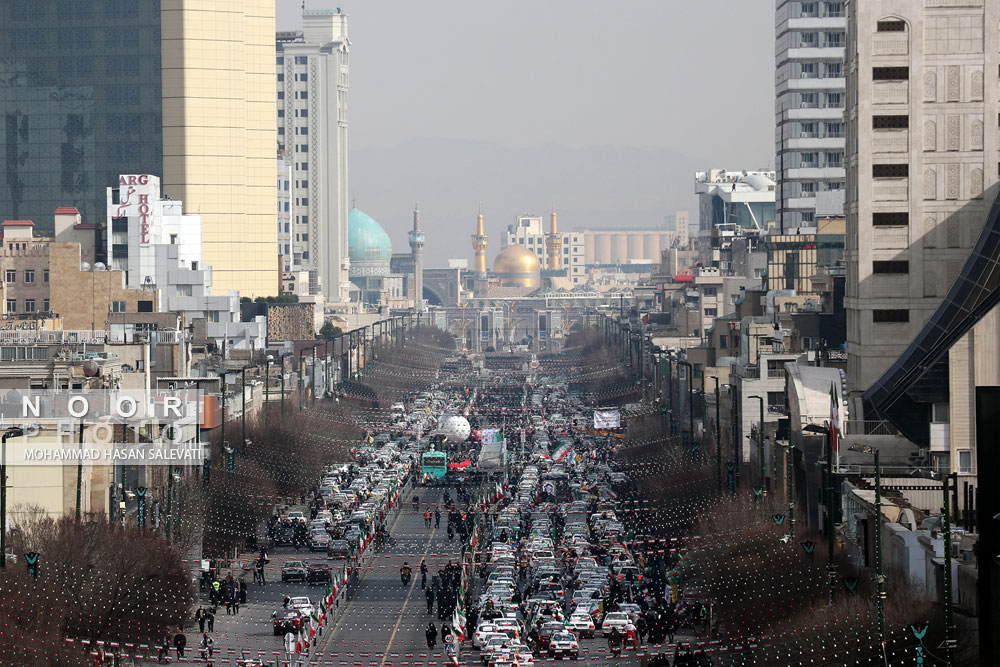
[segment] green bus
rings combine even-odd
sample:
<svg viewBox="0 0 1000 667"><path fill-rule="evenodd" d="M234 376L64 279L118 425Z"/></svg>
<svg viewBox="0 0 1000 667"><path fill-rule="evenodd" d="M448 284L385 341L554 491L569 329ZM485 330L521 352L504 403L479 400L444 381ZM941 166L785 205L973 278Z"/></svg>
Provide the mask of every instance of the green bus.
<svg viewBox="0 0 1000 667"><path fill-rule="evenodd" d="M421 469L423 484L441 484L445 482L447 470L447 456L445 452L439 451L430 451L423 453L421 459Z"/></svg>

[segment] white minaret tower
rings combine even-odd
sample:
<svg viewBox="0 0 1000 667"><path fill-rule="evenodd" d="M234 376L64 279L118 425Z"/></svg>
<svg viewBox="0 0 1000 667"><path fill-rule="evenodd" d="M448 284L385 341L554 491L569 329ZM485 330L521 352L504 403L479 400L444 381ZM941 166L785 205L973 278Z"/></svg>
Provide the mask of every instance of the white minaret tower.
<svg viewBox="0 0 1000 667"><path fill-rule="evenodd" d="M422 256L425 239L424 234L420 228L420 215L419 208L415 205L413 216L413 228L409 233L409 243L413 259L414 267L414 306L418 311L422 310L423 300L423 261Z"/></svg>

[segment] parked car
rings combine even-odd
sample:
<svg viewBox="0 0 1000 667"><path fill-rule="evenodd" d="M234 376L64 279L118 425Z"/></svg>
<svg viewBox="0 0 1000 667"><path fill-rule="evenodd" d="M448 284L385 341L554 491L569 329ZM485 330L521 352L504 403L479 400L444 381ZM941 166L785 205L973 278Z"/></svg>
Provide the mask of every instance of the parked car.
<svg viewBox="0 0 1000 667"><path fill-rule="evenodd" d="M327 552L328 558L339 560L344 560L349 559L353 551L351 546L347 540L337 539L330 542L327 548Z"/></svg>
<svg viewBox="0 0 1000 667"><path fill-rule="evenodd" d="M549 641L548 650L549 655L559 659L566 657L570 657L575 660L579 659L579 644L577 639L571 632L561 632L553 635Z"/></svg>

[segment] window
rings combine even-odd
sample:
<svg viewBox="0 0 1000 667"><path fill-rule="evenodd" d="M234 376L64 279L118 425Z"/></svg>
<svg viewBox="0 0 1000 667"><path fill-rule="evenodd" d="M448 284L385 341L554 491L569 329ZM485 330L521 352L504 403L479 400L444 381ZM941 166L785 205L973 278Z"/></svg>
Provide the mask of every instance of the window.
<svg viewBox="0 0 1000 667"><path fill-rule="evenodd" d="M844 46L844 33L840 32L829 32L825 34L825 46L831 48L838 48Z"/></svg>
<svg viewBox="0 0 1000 667"><path fill-rule="evenodd" d="M844 136L844 124L841 122L829 122L825 124L825 136L832 138L839 138Z"/></svg>
<svg viewBox="0 0 1000 667"><path fill-rule="evenodd" d="M801 47L813 47L817 46L818 42L818 33L814 32L805 32L801 34Z"/></svg>
<svg viewBox="0 0 1000 667"><path fill-rule="evenodd" d="M908 80L908 67L903 66L901 67L874 67L872 73L873 80L879 81L904 80Z"/></svg>
<svg viewBox="0 0 1000 667"><path fill-rule="evenodd" d="M276 59L276 64L279 65L283 65L284 63L284 57L282 56L277 56Z"/></svg>
<svg viewBox="0 0 1000 667"><path fill-rule="evenodd" d="M800 167L805 168L818 167L818 153L814 152L801 152L801 158Z"/></svg>
<svg viewBox="0 0 1000 667"><path fill-rule="evenodd" d="M958 472L964 474L969 474L973 472L972 463L972 454L971 450L967 449L965 450L958 450Z"/></svg>
<svg viewBox="0 0 1000 667"><path fill-rule="evenodd" d="M877 32L906 32L906 25L904 21L898 20L883 20L877 22Z"/></svg>
<svg viewBox="0 0 1000 667"><path fill-rule="evenodd" d="M304 65L308 64L308 57L306 56L296 56L294 59L294 63L297 65Z"/></svg>
<svg viewBox="0 0 1000 667"><path fill-rule="evenodd" d="M810 181L800 182L800 192L803 194L811 194L815 193L816 189L816 183Z"/></svg>
<svg viewBox="0 0 1000 667"><path fill-rule="evenodd" d="M932 406L932 422L937 423L947 423L950 421L949 408L949 403L934 403Z"/></svg>
<svg viewBox="0 0 1000 667"><path fill-rule="evenodd" d="M800 134L801 138L814 138L818 136L817 130L818 126L816 122L807 122L801 124L801 129Z"/></svg>
<svg viewBox="0 0 1000 667"><path fill-rule="evenodd" d="M277 98L278 100L282 100L285 98L284 93L284 91L277 91Z"/></svg>
<svg viewBox="0 0 1000 667"><path fill-rule="evenodd" d="M810 63L801 63L801 78L817 78L818 74L818 64L814 62Z"/></svg>
<svg viewBox="0 0 1000 667"><path fill-rule="evenodd" d="M905 323L909 321L909 311L905 309L881 309L873 311L873 322L878 323Z"/></svg>
<svg viewBox="0 0 1000 667"><path fill-rule="evenodd" d="M278 118L284 118L285 114L284 109L278 109Z"/></svg>
<svg viewBox="0 0 1000 667"><path fill-rule="evenodd" d="M285 128L281 126L280 125L277 129L277 134L280 135L284 135L285 133Z"/></svg>
<svg viewBox="0 0 1000 667"><path fill-rule="evenodd" d="M899 260L881 261L877 260L873 262L873 273L878 274L908 274L908 261L904 260Z"/></svg>
<svg viewBox="0 0 1000 667"><path fill-rule="evenodd" d="M882 129L904 129L908 128L908 115L888 115L886 116L873 116L873 129L877 130Z"/></svg>
<svg viewBox="0 0 1000 667"><path fill-rule="evenodd" d="M42 300L42 312L47 313L51 313L50 299L47 298Z"/></svg>
<svg viewBox="0 0 1000 667"><path fill-rule="evenodd" d="M16 299L6 299L6 313L16 313L17 311Z"/></svg>
<svg viewBox="0 0 1000 667"><path fill-rule="evenodd" d="M844 17L844 2L840 1L836 1L834 2L827 2L825 15L828 17Z"/></svg>
<svg viewBox="0 0 1000 667"><path fill-rule="evenodd" d="M192 285L188 284L178 284L176 287L178 296L193 296L193 289Z"/></svg>
<svg viewBox="0 0 1000 667"><path fill-rule="evenodd" d="M308 99L308 92L306 91L297 91L295 95L297 99L304 99L302 100Z"/></svg>
<svg viewBox="0 0 1000 667"><path fill-rule="evenodd" d="M36 299L25 299L25 308L24 312L28 313L32 313L36 312Z"/></svg>
<svg viewBox="0 0 1000 667"><path fill-rule="evenodd" d="M800 5L801 16L806 17L818 17L818 2L802 2Z"/></svg>
<svg viewBox="0 0 1000 667"><path fill-rule="evenodd" d="M908 177L908 164L877 164L872 166L872 174L873 178L904 178Z"/></svg>
<svg viewBox="0 0 1000 667"><path fill-rule="evenodd" d="M843 164L843 154L839 152L826 152L824 157L825 161L825 166L830 167L841 167Z"/></svg>
<svg viewBox="0 0 1000 667"><path fill-rule="evenodd" d="M49 269L44 269L43 272L43 283L49 283L50 277L50 273Z"/></svg>
<svg viewBox="0 0 1000 667"><path fill-rule="evenodd" d="M716 296L717 294L717 288L715 287L705 287L703 290L703 294L706 296Z"/></svg>
<svg viewBox="0 0 1000 667"><path fill-rule="evenodd" d="M306 82L308 79L308 74L303 72L304 73L297 74L296 77L297 80L302 82Z"/></svg>
<svg viewBox="0 0 1000 667"><path fill-rule="evenodd" d="M309 237L308 233L305 233L301 234L301 240L304 242L308 242L309 238Z"/></svg>
<svg viewBox="0 0 1000 667"><path fill-rule="evenodd" d="M7 283L16 283L16 270L12 269L7 269L5 272L5 279Z"/></svg>
<svg viewBox="0 0 1000 667"><path fill-rule="evenodd" d="M137 302L137 312L153 312L153 300L142 300Z"/></svg>
<svg viewBox="0 0 1000 667"><path fill-rule="evenodd" d="M284 80L284 73L279 72L278 74L277 72L277 81L279 82L283 82Z"/></svg>
<svg viewBox="0 0 1000 667"><path fill-rule="evenodd" d="M111 312L116 313L122 313L127 312L126 307L126 301L111 301Z"/></svg>
<svg viewBox="0 0 1000 667"><path fill-rule="evenodd" d="M24 280L25 284L35 284L35 271L27 268L24 272Z"/></svg>
<svg viewBox="0 0 1000 667"><path fill-rule="evenodd" d="M843 63L827 63L825 67L826 71L826 78L843 78Z"/></svg>
<svg viewBox="0 0 1000 667"><path fill-rule="evenodd" d="M781 391L769 391L767 396L768 406L769 410L784 409L785 405L785 394Z"/></svg>
<svg viewBox="0 0 1000 667"><path fill-rule="evenodd" d="M873 226L908 226L908 212L875 212L872 217L872 222Z"/></svg>
<svg viewBox="0 0 1000 667"><path fill-rule="evenodd" d="M707 317L713 317L717 316L717 308L713 307L711 308L705 308L704 311L704 315Z"/></svg>
<svg viewBox="0 0 1000 667"><path fill-rule="evenodd" d="M308 145L306 144L302 144L297 146L298 150L301 152L308 152Z"/></svg>
<svg viewBox="0 0 1000 667"><path fill-rule="evenodd" d="M207 321L212 322L218 323L220 320L220 316L219 311L207 311Z"/></svg>
<svg viewBox="0 0 1000 667"><path fill-rule="evenodd" d="M826 93L826 108L843 108L843 93Z"/></svg>
<svg viewBox="0 0 1000 667"><path fill-rule="evenodd" d="M816 108L818 105L818 97L816 93L802 93L800 96L800 108Z"/></svg>

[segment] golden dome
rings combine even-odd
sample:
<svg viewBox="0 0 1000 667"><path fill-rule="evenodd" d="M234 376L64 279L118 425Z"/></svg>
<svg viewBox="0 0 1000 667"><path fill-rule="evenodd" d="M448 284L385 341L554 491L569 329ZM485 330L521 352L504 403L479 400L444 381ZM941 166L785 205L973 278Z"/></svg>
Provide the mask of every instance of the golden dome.
<svg viewBox="0 0 1000 667"><path fill-rule="evenodd" d="M511 245L504 249L495 259L493 265L493 273L501 279L501 284L505 286L511 286L534 287L538 286L541 267L541 263L534 253L520 245Z"/></svg>

